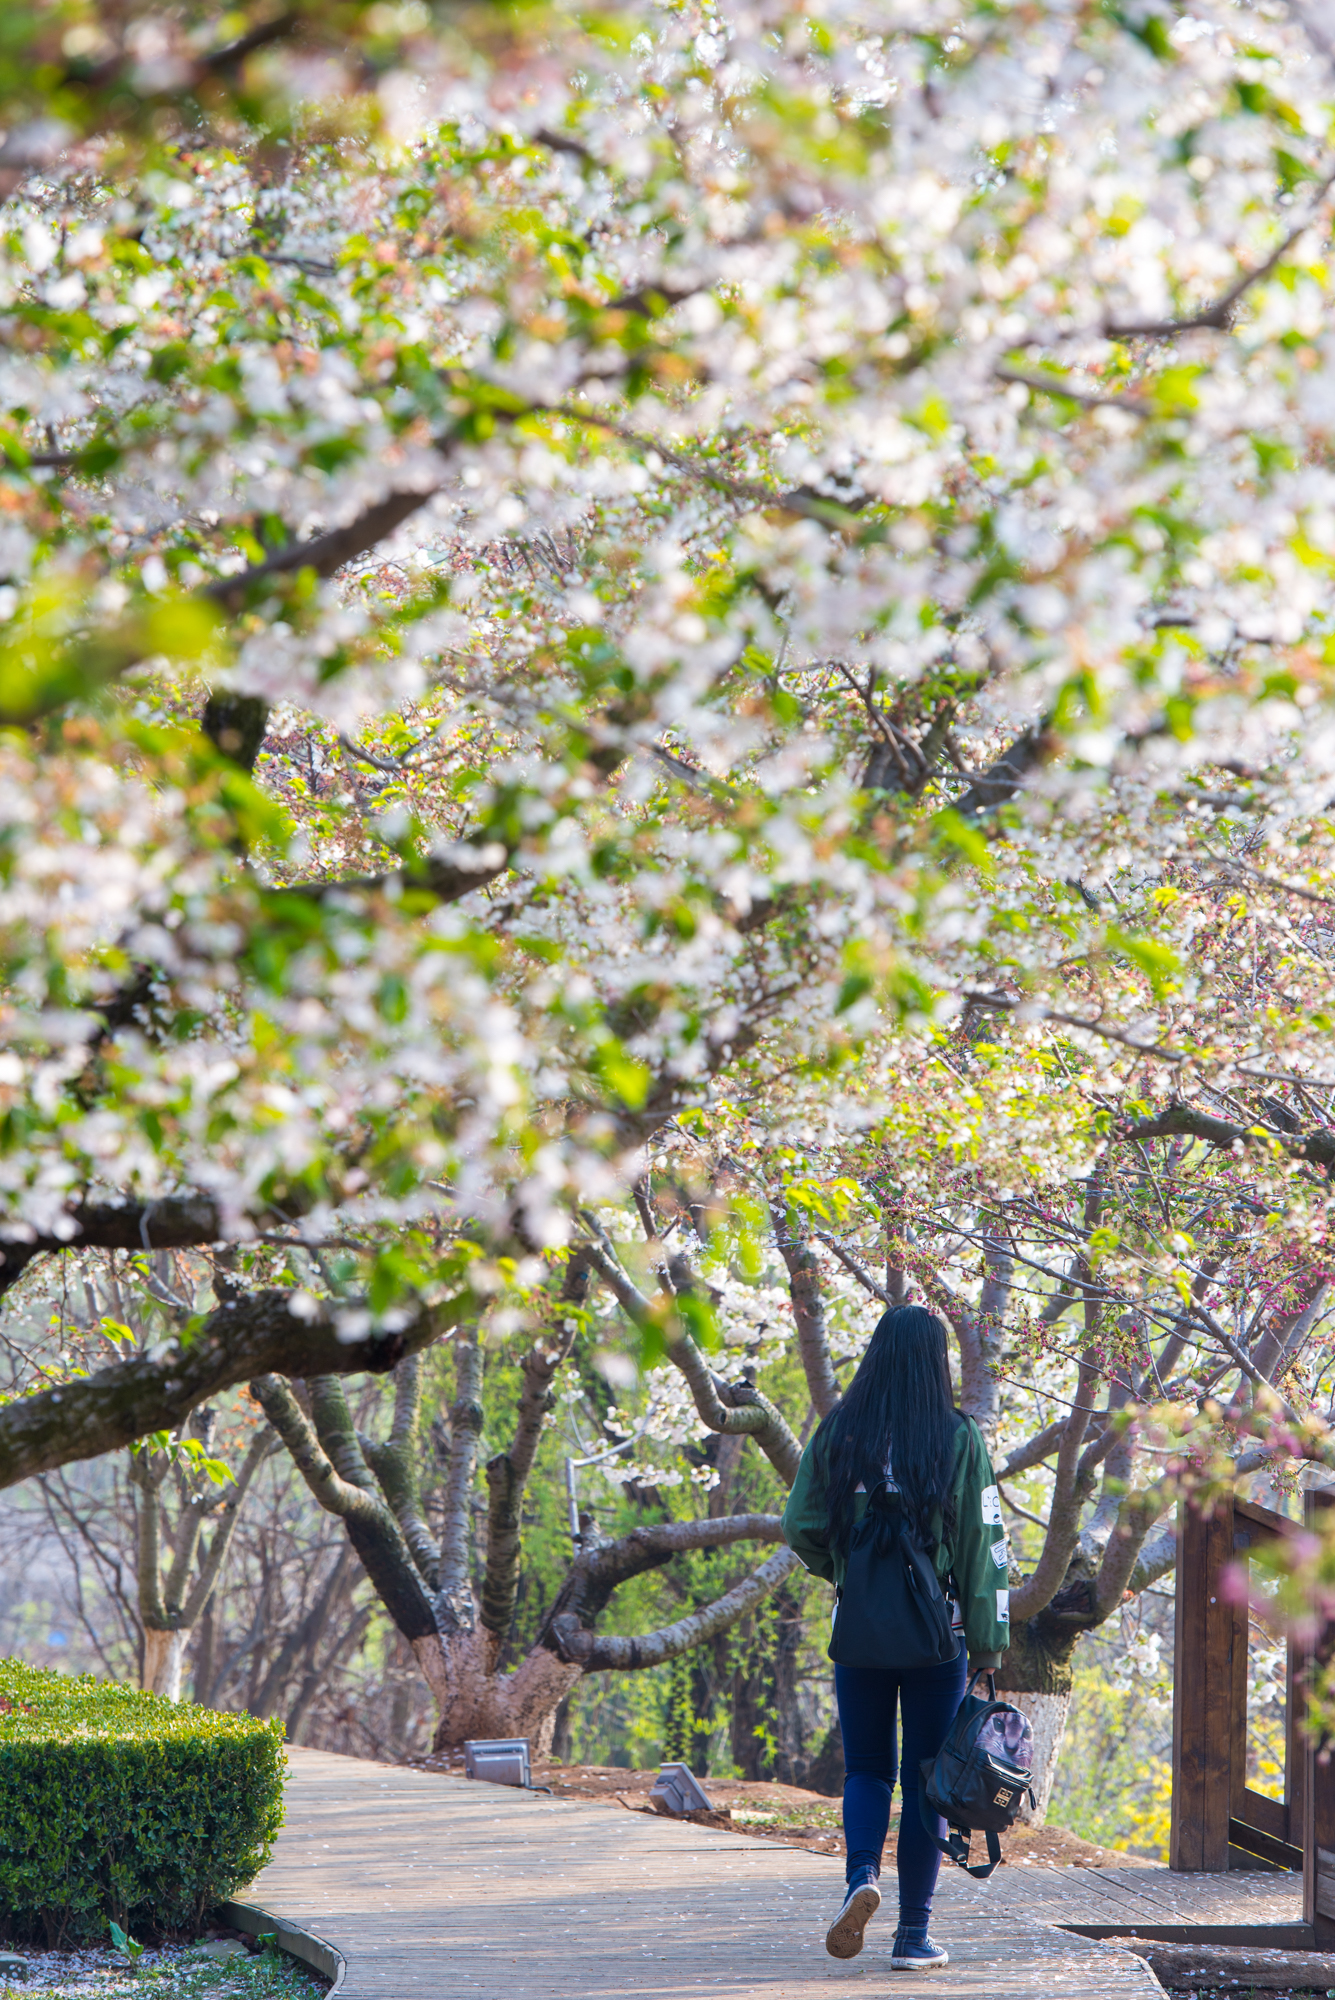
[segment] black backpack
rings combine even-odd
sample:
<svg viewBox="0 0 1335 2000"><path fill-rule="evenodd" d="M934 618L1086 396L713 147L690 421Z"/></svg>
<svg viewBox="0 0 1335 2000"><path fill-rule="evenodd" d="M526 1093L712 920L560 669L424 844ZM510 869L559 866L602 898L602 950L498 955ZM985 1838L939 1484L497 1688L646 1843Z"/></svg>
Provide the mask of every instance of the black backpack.
<svg viewBox="0 0 1335 2000"><path fill-rule="evenodd" d="M974 1696L973 1689L981 1674L971 1676L958 1712L936 1757L920 1764L919 1804L924 1826L940 1852L979 1879L987 1878L1002 1858L997 1832L1010 1829L1026 1796L1035 1804L1032 1788L1033 1741L1030 1721L1017 1707L996 1698L994 1677L987 1673L988 1697ZM984 1831L989 1859L987 1865L969 1866L969 1833ZM949 1839L941 1840L932 1823L935 1816L943 1817L950 1827Z"/></svg>
<svg viewBox="0 0 1335 2000"><path fill-rule="evenodd" d="M867 1508L852 1532L845 1578L837 1599L828 1656L838 1664L858 1668L914 1668L947 1663L957 1657L962 1639L952 1628L950 1611L931 1561L905 1515L901 1495L880 1481L869 1491Z"/></svg>

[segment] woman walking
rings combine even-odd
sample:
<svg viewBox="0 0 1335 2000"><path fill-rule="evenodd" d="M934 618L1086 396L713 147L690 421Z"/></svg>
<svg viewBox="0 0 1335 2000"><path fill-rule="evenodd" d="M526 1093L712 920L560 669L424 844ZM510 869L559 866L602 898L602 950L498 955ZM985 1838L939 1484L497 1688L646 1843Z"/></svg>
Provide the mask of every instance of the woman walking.
<svg viewBox="0 0 1335 2000"><path fill-rule="evenodd" d="M841 1404L825 1418L806 1448L782 1521L786 1540L809 1570L834 1584L842 1599L852 1547L869 1503L891 1508L927 1559L944 1596L938 1657L951 1649L946 1617L959 1644L952 1658L904 1664L892 1637L877 1665L835 1665L835 1690L846 1768L843 1798L847 1894L825 1940L831 1955L849 1959L861 1951L867 1924L881 1903L878 1881L896 1775L901 1779L902 1808L897 1845L899 1916L890 1965L905 1970L947 1965L949 1955L927 1932L941 1857L919 1813L919 1764L936 1755L960 1705L969 1670L994 1669L1009 1642L1007 1547L993 1471L979 1428L954 1408L945 1326L922 1307L903 1307L883 1315ZM897 1742L897 1710L902 1716L902 1748Z"/></svg>

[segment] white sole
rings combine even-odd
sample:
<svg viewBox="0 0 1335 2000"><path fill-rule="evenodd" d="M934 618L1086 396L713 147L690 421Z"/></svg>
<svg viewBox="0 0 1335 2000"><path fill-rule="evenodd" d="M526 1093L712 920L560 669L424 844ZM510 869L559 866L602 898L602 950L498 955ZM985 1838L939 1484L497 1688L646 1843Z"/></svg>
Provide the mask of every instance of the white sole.
<svg viewBox="0 0 1335 2000"><path fill-rule="evenodd" d="M826 1949L830 1955L840 1959L849 1959L859 1954L863 1947L865 1929L880 1906L881 1898L878 1888L870 1884L860 1887L848 1901L828 1930L826 1937Z"/></svg>
<svg viewBox="0 0 1335 2000"><path fill-rule="evenodd" d="M890 1962L891 1970L904 1970L927 1971L945 1968L949 1963L948 1954L929 1960L914 1958L892 1956Z"/></svg>

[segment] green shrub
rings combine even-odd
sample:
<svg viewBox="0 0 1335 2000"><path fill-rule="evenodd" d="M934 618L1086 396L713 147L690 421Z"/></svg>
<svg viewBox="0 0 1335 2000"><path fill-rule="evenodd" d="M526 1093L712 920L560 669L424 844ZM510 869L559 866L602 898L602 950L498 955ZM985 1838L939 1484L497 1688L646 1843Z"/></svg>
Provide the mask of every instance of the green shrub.
<svg viewBox="0 0 1335 2000"><path fill-rule="evenodd" d="M228 1899L264 1867L282 1819L282 1724L173 1702L128 1687L35 1670L15 1660L0 1660L0 1923L16 1941L44 1938L48 1946L106 1936L109 1921L159 1934L193 1929L211 1907Z"/></svg>

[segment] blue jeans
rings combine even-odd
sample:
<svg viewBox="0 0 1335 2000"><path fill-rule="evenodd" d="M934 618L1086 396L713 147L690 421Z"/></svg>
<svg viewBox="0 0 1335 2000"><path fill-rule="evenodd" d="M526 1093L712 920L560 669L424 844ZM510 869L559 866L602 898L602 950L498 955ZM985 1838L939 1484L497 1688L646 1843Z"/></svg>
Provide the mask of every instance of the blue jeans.
<svg viewBox="0 0 1335 2000"><path fill-rule="evenodd" d="M955 1662L910 1670L835 1667L835 1688L846 1769L843 1796L843 1819L847 1853L846 1876L850 1882L864 1868L879 1870L889 1823L892 1792L898 1774L901 1780L902 1808L897 1847L900 1923L909 1928L926 1927L941 1858L922 1823L919 1806L919 1762L937 1754L962 1700L966 1679L966 1654L962 1643ZM899 1771L896 1711L903 1706L903 1761ZM945 1824L938 1818L935 1828L944 1838Z"/></svg>

